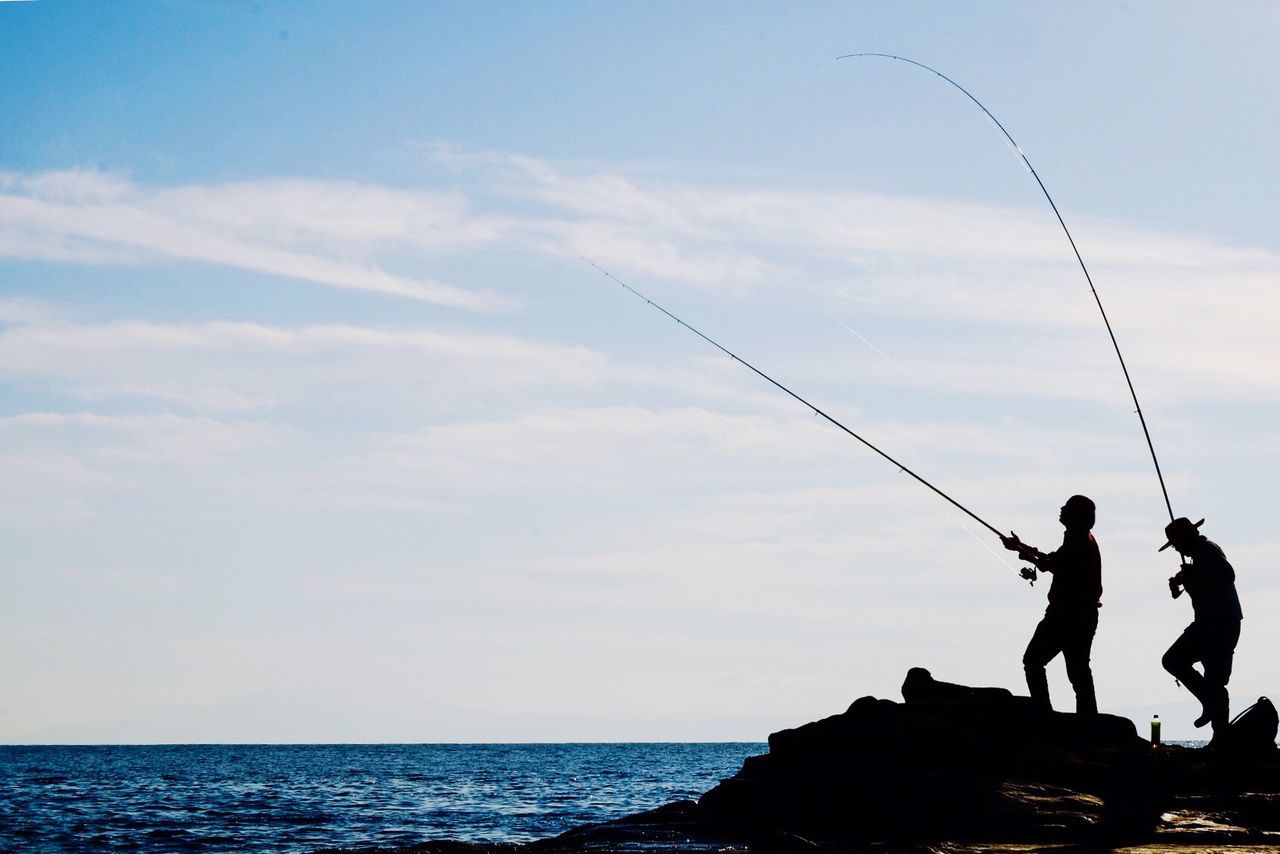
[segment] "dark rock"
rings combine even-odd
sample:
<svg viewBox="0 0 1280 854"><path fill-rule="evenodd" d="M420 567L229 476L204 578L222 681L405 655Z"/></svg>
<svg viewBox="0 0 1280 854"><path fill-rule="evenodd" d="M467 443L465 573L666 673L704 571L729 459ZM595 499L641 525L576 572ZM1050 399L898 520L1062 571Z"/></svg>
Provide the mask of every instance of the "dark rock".
<svg viewBox="0 0 1280 854"><path fill-rule="evenodd" d="M1131 721L1104 715L1091 719L1036 711L1029 702L1002 689L973 688L935 681L926 670L914 669L904 684L905 705L864 696L843 714L770 736L768 762L752 760L734 777L704 795L698 804L711 822L751 835L766 829L784 829L809 838L850 841L966 839L997 832L1004 837L1047 841L1087 835L1102 827L1150 828L1160 812L1140 791L1117 800L1113 780L1148 762L1151 747L1138 737Z"/></svg>
<svg viewBox="0 0 1280 854"><path fill-rule="evenodd" d="M654 854L744 849L777 852L847 852L869 850L1031 850L1044 845L1092 851L1123 845L1190 850L1234 846L1269 847L1280 842L1280 758L1273 749L1242 756L1230 752L1149 746L1128 719L1107 715L1088 717L1036 710L1028 699L999 688L976 688L934 680L927 670L912 668L902 687L905 704L866 696L854 701L844 713L770 735L768 754L748 758L739 772L692 802L680 802L612 822L584 827L521 847L431 843L409 850L425 854L642 851Z"/></svg>
<svg viewBox="0 0 1280 854"><path fill-rule="evenodd" d="M1128 719L1107 715L1087 717L1034 709L1029 700L999 688L976 688L934 680L928 670L912 668L903 684L904 705L867 696L854 702L845 713L770 736L768 756L749 759L738 774L705 794L698 803L707 820L735 833L756 838L770 832L786 832L841 850L859 850L874 843L896 847L943 843L1072 844L1091 848L1177 838L1176 844L1280 842L1280 777L1280 764L1273 751L1261 751L1245 761L1228 753L1149 746Z"/></svg>
<svg viewBox="0 0 1280 854"><path fill-rule="evenodd" d="M935 680L927 669L913 666L908 672L901 689L904 700L910 704L925 704L979 702L1004 702L1012 699L1013 695L1007 688L977 688Z"/></svg>

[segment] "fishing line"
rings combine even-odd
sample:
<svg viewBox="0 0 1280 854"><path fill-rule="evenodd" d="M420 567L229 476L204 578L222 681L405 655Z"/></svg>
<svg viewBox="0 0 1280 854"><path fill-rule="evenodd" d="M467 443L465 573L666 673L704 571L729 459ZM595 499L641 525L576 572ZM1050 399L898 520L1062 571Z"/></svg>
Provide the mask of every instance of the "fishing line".
<svg viewBox="0 0 1280 854"><path fill-rule="evenodd" d="M910 373L899 363L856 330L837 316L825 308L820 308L821 311L843 328L859 339L864 344L891 365L906 378L911 379Z"/></svg>
<svg viewBox="0 0 1280 854"><path fill-rule="evenodd" d="M711 338L678 317L585 256L579 256L588 264L632 294L759 376L803 405L899 468L900 472L907 474L999 537L1004 538L1003 533L928 481L829 414L758 368L738 356Z"/></svg>
<svg viewBox="0 0 1280 854"><path fill-rule="evenodd" d="M953 79L932 67L908 58L884 53L861 52L837 56L837 62L842 59L872 57L901 61L930 72L955 87L979 107L1001 132L1035 180L1052 209L1069 242L1090 289L1106 327L1127 383L1153 462L1170 519L1175 519L1172 507L1151 437L1128 370L1113 330L1092 279L1079 250L1059 210L1040 177L1024 153L1006 128L980 100Z"/></svg>
<svg viewBox="0 0 1280 854"><path fill-rule="evenodd" d="M1012 571L1017 572L1018 568L1011 565L984 540L977 535L969 526L961 522L961 525L965 531L998 561Z"/></svg>
<svg viewBox="0 0 1280 854"><path fill-rule="evenodd" d="M907 379L914 381L912 375L898 362L830 311L824 308L820 309L837 323L855 336L892 366ZM990 554L1006 568L1016 572L1018 569L1010 564L984 540L968 525L962 522L961 527Z"/></svg>

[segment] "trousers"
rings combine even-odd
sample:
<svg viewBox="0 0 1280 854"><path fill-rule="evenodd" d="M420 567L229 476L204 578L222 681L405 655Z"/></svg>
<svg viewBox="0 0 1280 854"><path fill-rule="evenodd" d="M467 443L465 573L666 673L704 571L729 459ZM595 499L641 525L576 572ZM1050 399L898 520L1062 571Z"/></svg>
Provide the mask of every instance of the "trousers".
<svg viewBox="0 0 1280 854"><path fill-rule="evenodd" d="M1091 649L1098 622L1098 608L1090 607L1084 609L1066 610L1049 609L1036 628L1023 656L1023 664L1029 691L1034 705L1045 710L1052 709L1045 666L1060 653L1064 656L1067 674L1076 696L1076 712L1082 715L1096 715L1097 705L1094 684L1090 664Z"/></svg>
<svg viewBox="0 0 1280 854"><path fill-rule="evenodd" d="M1185 686L1202 704L1210 714L1215 731L1226 725L1229 712L1229 701L1226 687L1232 671L1234 652L1239 639L1241 625L1239 620L1196 621L1189 625L1162 657L1162 666ZM1192 666L1199 661L1203 667L1203 675Z"/></svg>

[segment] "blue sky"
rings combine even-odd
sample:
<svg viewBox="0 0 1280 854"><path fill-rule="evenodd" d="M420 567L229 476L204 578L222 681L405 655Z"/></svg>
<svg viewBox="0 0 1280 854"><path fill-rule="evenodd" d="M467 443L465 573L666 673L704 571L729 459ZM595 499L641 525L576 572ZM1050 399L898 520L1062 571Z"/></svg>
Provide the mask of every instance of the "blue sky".
<svg viewBox="0 0 1280 854"><path fill-rule="evenodd" d="M1236 564L1247 619L1233 684L1240 698L1273 691L1276 539L1265 496L1276 472L1277 96L1269 63L1280 20L1274 5L941 3L737 4L0 3L0 587L0 742L746 740L838 710L863 693L893 696L908 666L930 666L940 678L1021 688L1021 651L1043 607L1043 590L1019 583L994 538L867 451L605 280L580 258L589 257L844 420L1001 528L1052 547L1060 501L1078 491L1097 500L1106 592L1094 662L1103 710L1165 719L1169 737L1189 736L1195 709L1157 665L1190 609L1167 599L1163 500L1115 357L1071 251L1034 183L985 116L947 85L899 62L833 59L860 49L908 55L954 76L1000 116L1044 178L1081 246L1131 366L1178 513L1200 517ZM1055 663L1054 701L1070 709L1070 693Z"/></svg>

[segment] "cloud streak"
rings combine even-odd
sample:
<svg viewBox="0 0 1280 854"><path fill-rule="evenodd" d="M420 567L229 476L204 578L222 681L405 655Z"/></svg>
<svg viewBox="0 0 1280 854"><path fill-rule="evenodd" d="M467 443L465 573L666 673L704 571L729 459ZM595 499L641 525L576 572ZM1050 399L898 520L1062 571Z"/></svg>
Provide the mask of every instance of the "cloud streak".
<svg viewBox="0 0 1280 854"><path fill-rule="evenodd" d="M425 277L404 276L385 271L372 262L351 260L319 246L300 246L334 236L356 245L377 229L368 219L370 204L356 187L346 188L350 205L335 222L341 187L325 187L303 182L209 188L191 187L174 190L148 190L96 172L71 171L30 176L0 176L0 256L80 263L140 263L150 260L181 260L222 265L341 288L375 292L474 311L494 307L500 303L492 293L468 290ZM403 204L388 190L372 206L385 216L399 214L396 228L406 230L420 227L429 232L449 219L449 207L433 196L410 197L417 207Z"/></svg>
<svg viewBox="0 0 1280 854"><path fill-rule="evenodd" d="M448 284L432 276L388 272L386 258L427 268L497 250L563 264L587 255L619 273L761 297L829 300L844 293L924 317L1035 324L1060 330L1092 330L1099 322L1058 226L1043 211L868 193L805 190L576 169L514 154L465 153L438 148L433 159L452 170L443 186L406 190L352 182L282 179L212 185L142 187L120 176L89 170L0 175L0 255L64 262L133 264L172 259L223 265L340 288L364 290L476 311L530 298L519 282L503 283L514 294ZM1276 354L1268 336L1248 322L1260 312L1280 310L1280 258L1262 250L1234 247L1188 235L1166 235L1111 221L1082 219L1076 234L1126 345L1157 348L1166 326L1193 318L1212 329L1231 328L1220 340L1231 349L1214 369L1235 365L1241 383L1261 382L1257 371L1240 370ZM1163 365L1178 353L1161 351L1150 361ZM1203 363L1183 359L1179 371Z"/></svg>
<svg viewBox="0 0 1280 854"><path fill-rule="evenodd" d="M80 324L42 317L41 321L0 328L0 378L57 390L84 399L156 399L205 411L246 411L290 403L296 405L359 388L367 395L395 394L427 387L433 400L451 392L509 391L515 387L585 386L596 382L609 359L579 346L535 342L517 337L479 332L438 332L431 329L324 324L293 327L221 322L174 324L132 321L103 324Z"/></svg>

